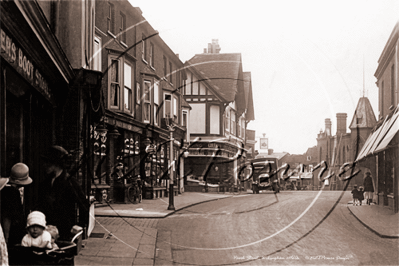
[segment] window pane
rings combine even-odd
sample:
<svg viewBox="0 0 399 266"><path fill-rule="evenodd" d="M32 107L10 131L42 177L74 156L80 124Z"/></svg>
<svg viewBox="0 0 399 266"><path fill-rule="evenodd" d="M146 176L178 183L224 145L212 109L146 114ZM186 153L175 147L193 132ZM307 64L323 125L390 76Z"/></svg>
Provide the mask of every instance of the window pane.
<svg viewBox="0 0 399 266"><path fill-rule="evenodd" d="M131 66L125 63L124 66L124 83L125 87L131 88L132 87L131 84Z"/></svg>
<svg viewBox="0 0 399 266"><path fill-rule="evenodd" d="M149 103L145 103L144 114L144 121L150 121L150 105Z"/></svg>
<svg viewBox="0 0 399 266"><path fill-rule="evenodd" d="M118 84L111 84L110 99L111 105L114 106L118 106Z"/></svg>
<svg viewBox="0 0 399 266"><path fill-rule="evenodd" d="M111 82L118 82L118 75L119 77L118 72L119 72L118 65L118 60L112 60L112 63L110 71L111 75Z"/></svg>
<svg viewBox="0 0 399 266"><path fill-rule="evenodd" d="M131 98L132 96L131 89L127 87L125 87L124 94L124 101L125 109L127 110L131 110Z"/></svg>
<svg viewBox="0 0 399 266"><path fill-rule="evenodd" d="M150 101L150 93L151 83L149 81L145 81L144 96L144 100L149 101Z"/></svg>
<svg viewBox="0 0 399 266"><path fill-rule="evenodd" d="M177 98L174 97L173 100L173 114L176 118L177 117L177 113L178 105Z"/></svg>
<svg viewBox="0 0 399 266"><path fill-rule="evenodd" d="M156 82L154 84L154 102L155 104L159 104L159 84L160 83Z"/></svg>
<svg viewBox="0 0 399 266"><path fill-rule="evenodd" d="M165 117L171 117L171 95L169 94L165 94L165 102L164 100L165 108Z"/></svg>

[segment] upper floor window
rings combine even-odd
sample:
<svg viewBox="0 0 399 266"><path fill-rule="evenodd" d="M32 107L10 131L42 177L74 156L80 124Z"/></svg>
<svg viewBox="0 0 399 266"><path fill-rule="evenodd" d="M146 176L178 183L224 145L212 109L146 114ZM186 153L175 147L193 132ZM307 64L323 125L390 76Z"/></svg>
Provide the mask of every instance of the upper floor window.
<svg viewBox="0 0 399 266"><path fill-rule="evenodd" d="M154 67L154 44L152 43L150 43L149 58L149 62L150 66Z"/></svg>
<svg viewBox="0 0 399 266"><path fill-rule="evenodd" d="M165 118L170 117L168 118L173 118L176 123L178 122L179 103L178 98L176 95L173 95L169 93L164 93L164 116Z"/></svg>
<svg viewBox="0 0 399 266"><path fill-rule="evenodd" d="M132 84L134 84L133 66L124 57L111 56L109 60L110 68L108 72L108 100L109 104L108 105L110 109L127 113L134 116L134 97Z"/></svg>
<svg viewBox="0 0 399 266"><path fill-rule="evenodd" d="M115 21L114 10L114 5L110 2L108 2L107 22L107 30L112 33L114 33L114 25Z"/></svg>
<svg viewBox="0 0 399 266"><path fill-rule="evenodd" d="M156 81L154 83L154 123L155 125L159 125L160 116L159 115L159 83L160 82Z"/></svg>
<svg viewBox="0 0 399 266"><path fill-rule="evenodd" d="M120 78L120 73L119 68L120 70L120 64L119 60L113 59L111 61L111 65L109 73L110 73L110 107L113 108L119 108L120 94L120 86L119 82Z"/></svg>
<svg viewBox="0 0 399 266"><path fill-rule="evenodd" d="M187 127L188 114L187 111L183 111L182 114L182 126Z"/></svg>
<svg viewBox="0 0 399 266"><path fill-rule="evenodd" d="M230 130L230 110L228 109L226 110L225 125L225 130L229 132Z"/></svg>
<svg viewBox="0 0 399 266"><path fill-rule="evenodd" d="M120 41L126 44L126 18L125 13L124 15L121 11L120 16L120 20L119 37Z"/></svg>
<svg viewBox="0 0 399 266"><path fill-rule="evenodd" d="M173 83L173 67L172 62L169 62L169 68L170 72L169 75L169 79L170 83Z"/></svg>
<svg viewBox="0 0 399 266"><path fill-rule="evenodd" d="M95 36L94 40L93 63L92 61L93 69L93 70L102 71L101 62L101 38L100 38L97 36Z"/></svg>
<svg viewBox="0 0 399 266"><path fill-rule="evenodd" d="M168 79L167 74L167 60L165 56L163 56L163 70L164 78Z"/></svg>
<svg viewBox="0 0 399 266"><path fill-rule="evenodd" d="M235 111L233 110L231 110L231 128L230 133L234 135L236 135L236 118Z"/></svg>
<svg viewBox="0 0 399 266"><path fill-rule="evenodd" d="M133 108L133 104L132 82L132 70L131 66L126 63L124 65L124 107L126 111L132 112Z"/></svg>
<svg viewBox="0 0 399 266"><path fill-rule="evenodd" d="M149 123L150 123L151 111L151 81L149 80L144 80L144 87L143 106L143 118L144 122Z"/></svg>
<svg viewBox="0 0 399 266"><path fill-rule="evenodd" d="M142 36L142 61L143 59L146 63L147 62L146 58L147 50L146 38L144 34Z"/></svg>
<svg viewBox="0 0 399 266"><path fill-rule="evenodd" d="M188 73L186 82L185 91L185 95L191 95L192 93L192 74L190 73Z"/></svg>
<svg viewBox="0 0 399 266"><path fill-rule="evenodd" d="M391 68L391 105L395 105L395 65L393 64Z"/></svg>

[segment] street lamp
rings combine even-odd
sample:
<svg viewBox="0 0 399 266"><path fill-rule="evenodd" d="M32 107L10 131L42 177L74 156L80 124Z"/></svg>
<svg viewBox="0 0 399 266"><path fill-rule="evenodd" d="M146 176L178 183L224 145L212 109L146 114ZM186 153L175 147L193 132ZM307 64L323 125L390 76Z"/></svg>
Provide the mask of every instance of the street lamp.
<svg viewBox="0 0 399 266"><path fill-rule="evenodd" d="M175 167L174 163L173 144L174 143L173 132L174 130L173 123L169 123L169 118L166 118L166 124L169 130L170 134L170 174L169 193L169 203L168 210L175 210L174 203L174 167Z"/></svg>

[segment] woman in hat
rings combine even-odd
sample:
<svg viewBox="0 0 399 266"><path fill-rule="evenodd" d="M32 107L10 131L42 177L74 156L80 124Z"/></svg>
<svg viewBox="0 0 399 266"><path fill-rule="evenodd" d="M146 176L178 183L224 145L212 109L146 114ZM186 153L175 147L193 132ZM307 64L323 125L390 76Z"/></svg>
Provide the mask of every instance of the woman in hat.
<svg viewBox="0 0 399 266"><path fill-rule="evenodd" d="M1 265L8 265L8 251L7 246L1 224L0 227L0 261ZM10 178L6 178L0 177L0 190L2 190L8 182Z"/></svg>
<svg viewBox="0 0 399 266"><path fill-rule="evenodd" d="M374 188L373 183L372 177L370 172L366 172L365 175L364 182L363 180L364 192L364 197L366 200L366 204L370 205L372 203L373 199Z"/></svg>
<svg viewBox="0 0 399 266"><path fill-rule="evenodd" d="M68 153L65 149L59 146L52 146L43 157L46 176L45 180L40 184L39 191L40 189L38 205L36 209L42 212L46 215L48 223L54 225L58 228L60 239L69 240L71 236L71 230L74 225L76 225L76 205L78 205L80 209L89 212L89 203L77 181L68 175L66 168ZM83 227L86 225L88 217L80 217L79 225Z"/></svg>
<svg viewBox="0 0 399 266"><path fill-rule="evenodd" d="M8 184L2 189L1 194L1 224L4 231L5 239L8 245L15 245L20 243L25 233L25 227L26 221L23 209L23 206L21 198L20 188L32 183L32 180L29 176L29 169L27 165L23 163L16 163L11 169L10 177L8 179Z"/></svg>

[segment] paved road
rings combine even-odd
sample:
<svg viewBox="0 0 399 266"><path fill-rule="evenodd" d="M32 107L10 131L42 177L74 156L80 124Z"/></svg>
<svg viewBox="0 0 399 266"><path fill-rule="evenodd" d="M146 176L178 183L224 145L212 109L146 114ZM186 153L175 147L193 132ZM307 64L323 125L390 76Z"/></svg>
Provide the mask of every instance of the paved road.
<svg viewBox="0 0 399 266"><path fill-rule="evenodd" d="M251 265L290 265L295 264L299 265L308 264L319 265L323 264L334 265L397 265L399 261L398 248L399 239L390 239L380 238L366 228L352 216L347 208L347 204L351 199L350 193L346 192L339 201L341 192L319 191L285 191L276 195L269 193L254 195L240 195L236 197L205 203L183 210L172 216L158 221L155 260L155 265L230 265L234 264Z"/></svg>

